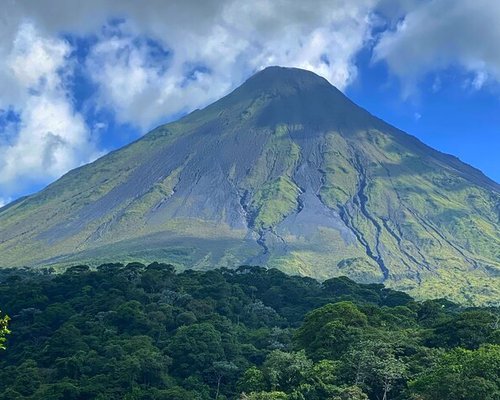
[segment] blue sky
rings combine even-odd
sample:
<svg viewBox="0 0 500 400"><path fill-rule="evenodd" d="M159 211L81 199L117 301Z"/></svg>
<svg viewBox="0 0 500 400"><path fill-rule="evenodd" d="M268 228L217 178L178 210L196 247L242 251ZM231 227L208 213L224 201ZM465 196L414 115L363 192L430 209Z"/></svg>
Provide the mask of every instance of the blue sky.
<svg viewBox="0 0 500 400"><path fill-rule="evenodd" d="M409 97L401 96L404 90L399 80L392 76L383 62L372 66L366 54L360 54L357 61L360 73L357 80L344 91L351 99L377 116L399 128L417 137L427 144L441 151L455 155L465 162L479 169L492 179L500 183L500 94L497 82L488 82L485 86L478 90L466 84L475 76L457 65L429 72L422 76L414 92ZM435 87L436 81L440 82L439 88Z"/></svg>
<svg viewBox="0 0 500 400"><path fill-rule="evenodd" d="M314 0L310 2L259 0L251 3L239 0L165 2L157 0L147 2L110 0L79 2L8 0L0 11L0 187L0 204L39 190L71 169L95 159L138 138L152 128L212 102L240 84L252 74L269 65L295 66L311 70L325 77L360 105L390 123L416 136L436 149L452 154L480 169L497 182L500 178L498 155L500 148L500 54L497 49L500 42L500 3L495 0Z"/></svg>

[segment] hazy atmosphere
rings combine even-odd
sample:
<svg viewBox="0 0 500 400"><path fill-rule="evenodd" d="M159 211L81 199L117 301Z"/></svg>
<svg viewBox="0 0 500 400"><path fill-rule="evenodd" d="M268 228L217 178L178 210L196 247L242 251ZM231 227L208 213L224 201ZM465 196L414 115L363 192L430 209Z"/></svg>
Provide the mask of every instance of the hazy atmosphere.
<svg viewBox="0 0 500 400"><path fill-rule="evenodd" d="M418 1L407 0L259 1L150 1L146 2L126 1L28 1L2 0L0 14L0 205L36 191L68 171L136 139L153 127L204 106L232 90L255 72L269 65L293 66L311 70L324 77L363 107L441 151L452 153L497 181L500 177L500 167L497 157L500 145L500 54L497 49L500 38L500 3L494 0Z"/></svg>

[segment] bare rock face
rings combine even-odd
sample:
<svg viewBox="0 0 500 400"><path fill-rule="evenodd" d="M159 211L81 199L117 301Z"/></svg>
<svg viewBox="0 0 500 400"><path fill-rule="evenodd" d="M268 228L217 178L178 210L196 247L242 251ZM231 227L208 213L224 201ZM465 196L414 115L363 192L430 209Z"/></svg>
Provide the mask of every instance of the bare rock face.
<svg viewBox="0 0 500 400"><path fill-rule="evenodd" d="M203 269L258 264L323 279L343 274L361 282L381 282L420 297L447 297L467 303L494 303L500 300L500 187L477 170L450 156L438 152L373 116L353 103L324 79L310 72L297 69L270 67L258 73L229 95L202 110L198 110L175 122L157 128L139 140L90 164L70 172L44 190L0 209L0 265L4 267L91 264L113 261L166 261L183 268Z"/></svg>

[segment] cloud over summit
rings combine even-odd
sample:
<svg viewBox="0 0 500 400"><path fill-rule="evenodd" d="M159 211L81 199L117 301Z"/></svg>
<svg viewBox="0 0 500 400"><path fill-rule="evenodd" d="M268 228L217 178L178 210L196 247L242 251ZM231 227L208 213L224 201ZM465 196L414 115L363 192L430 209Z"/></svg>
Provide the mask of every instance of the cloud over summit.
<svg viewBox="0 0 500 400"><path fill-rule="evenodd" d="M0 11L0 177L0 197L10 198L45 184L72 168L89 161L106 151L110 135L118 135L107 126L132 126L137 135L170 118L203 106L225 94L257 70L270 65L296 66L317 72L342 90L357 80L359 72L355 59L362 50L373 51L374 59L386 64L390 72L404 81L415 82L422 74L457 63L473 74L470 85L478 89L488 82L500 80L500 61L496 50L500 32L494 23L500 16L500 3L493 0L443 0L425 1L403 0L317 0L306 2L283 0L260 0L253 2L239 0L205 1L185 0L181 2L154 0L143 2L127 0L55 1L6 0Z"/></svg>

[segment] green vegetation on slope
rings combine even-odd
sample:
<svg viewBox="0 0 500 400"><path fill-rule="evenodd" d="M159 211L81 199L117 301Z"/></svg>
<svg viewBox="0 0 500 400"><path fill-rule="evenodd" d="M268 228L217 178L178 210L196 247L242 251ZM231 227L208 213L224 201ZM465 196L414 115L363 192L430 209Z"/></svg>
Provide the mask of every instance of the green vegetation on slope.
<svg viewBox="0 0 500 400"><path fill-rule="evenodd" d="M259 231L272 228L278 224L288 215L297 209L298 204L297 197L301 191L291 179L300 157L300 147L290 139L289 134L295 129L300 129L300 126L277 125L272 133L268 134L265 146L256 163L246 178L246 184L251 191L251 197L248 208L251 218L252 227Z"/></svg>
<svg viewBox="0 0 500 400"><path fill-rule="evenodd" d="M382 258L390 276L386 284L422 298L434 297L437 293L459 302L471 304L498 304L500 297L498 274L500 267L500 228L498 224L500 197L496 191L473 184L448 165L439 163L427 150L417 147L410 137L392 136L378 130L359 131L352 137L331 133L326 137L323 171L325 180L320 193L325 204L334 209L338 209L346 222L356 234L362 244L376 257ZM392 282L391 276L397 277L396 282Z"/></svg>
<svg viewBox="0 0 500 400"><path fill-rule="evenodd" d="M355 170L352 166L350 160L352 156L351 152L346 141L341 135L331 133L326 136L325 152L323 170L324 168L325 181L321 189L321 194L322 198L326 204L333 208L337 208L345 204L355 195L357 188L358 177Z"/></svg>
<svg viewBox="0 0 500 400"><path fill-rule="evenodd" d="M74 266L61 275L48 271L0 270L0 306L12 316L7 349L0 355L0 399L5 400L123 400L278 400L500 400L500 347L499 310L483 308L464 309L445 300L415 302L406 294L388 289L378 284L360 285L344 277L327 280L322 284L312 279L288 276L278 271L252 267L241 267L234 270L221 269L204 272L190 270L177 274L171 265L154 263L147 266L134 262L128 265L106 264L92 270L85 266Z"/></svg>
<svg viewBox="0 0 500 400"><path fill-rule="evenodd" d="M257 190L249 207L250 212L255 216L253 223L256 228L261 229L266 229L271 228L276 225L295 209L297 208L297 197L301 190L288 178L280 177L274 181L265 184L261 189Z"/></svg>

